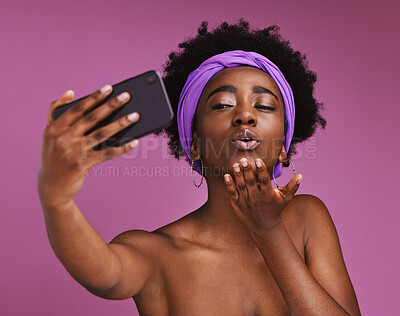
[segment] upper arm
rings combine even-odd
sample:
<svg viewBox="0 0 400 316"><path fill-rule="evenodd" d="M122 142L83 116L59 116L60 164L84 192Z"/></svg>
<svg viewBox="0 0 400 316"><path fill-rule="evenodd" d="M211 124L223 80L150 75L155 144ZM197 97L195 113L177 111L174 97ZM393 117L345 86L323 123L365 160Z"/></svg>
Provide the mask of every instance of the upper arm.
<svg viewBox="0 0 400 316"><path fill-rule="evenodd" d="M306 264L315 278L324 289L328 292L331 297L349 313L352 315L360 315L358 303L351 281L346 268L341 249L339 238L334 224L328 210L323 202L317 197L311 195L307 195L306 209L305 230L306 241L305 246L305 254Z"/></svg>
<svg viewBox="0 0 400 316"><path fill-rule="evenodd" d="M92 293L103 298L119 300L130 298L138 294L149 280L156 275L158 267L158 261L156 256L157 252L156 250L159 237L149 232L142 230L131 230L120 234L113 239L108 245L109 249L115 254L116 262L120 271L119 281L110 289L101 292L88 289Z"/></svg>

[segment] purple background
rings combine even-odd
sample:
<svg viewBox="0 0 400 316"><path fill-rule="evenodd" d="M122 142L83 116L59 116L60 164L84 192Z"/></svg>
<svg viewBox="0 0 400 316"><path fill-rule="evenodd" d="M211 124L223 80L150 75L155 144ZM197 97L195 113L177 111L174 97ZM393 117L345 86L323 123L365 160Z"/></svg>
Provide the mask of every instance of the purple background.
<svg viewBox="0 0 400 316"><path fill-rule="evenodd" d="M208 20L211 28L224 21L236 22L239 17L247 18L253 27L260 28L276 23L280 26L282 35L291 41L293 47L307 54L311 68L317 72L316 96L326 107L324 114L328 122L327 129L299 148L299 154L293 161L297 171L303 174L304 179L298 192L316 195L326 204L337 227L347 267L356 292L363 315L395 315L399 309L399 209L397 204L399 144L398 140L399 92L399 5L392 1L258 1L130 1L0 1L0 52L1 148L0 233L1 244L0 279L0 315L135 315L136 309L133 300L109 301L94 296L73 280L55 256L48 241L36 184L40 161L40 144L50 102L69 89L73 89L79 98L108 83L113 84L150 69L161 70L167 56L185 37L194 36L202 20ZM130 229L152 230L182 217L206 201L206 184L199 189L194 187L186 163L176 161L168 156L166 139L148 136L129 154L94 167L76 199L78 206L107 243L120 232ZM289 179L291 169L286 169L283 176L276 181L280 184Z"/></svg>

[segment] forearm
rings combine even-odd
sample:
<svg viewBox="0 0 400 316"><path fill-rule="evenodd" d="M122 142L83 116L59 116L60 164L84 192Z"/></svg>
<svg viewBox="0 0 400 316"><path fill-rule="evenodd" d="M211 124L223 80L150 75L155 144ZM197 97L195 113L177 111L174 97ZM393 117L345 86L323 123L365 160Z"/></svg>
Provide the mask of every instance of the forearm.
<svg viewBox="0 0 400 316"><path fill-rule="evenodd" d="M42 205L45 219L48 237L52 247L56 255L70 274L76 280L82 285L92 289L105 290L116 284L119 278L120 265L117 258L111 251L103 239L89 223L83 215L74 201L72 201L62 206L48 206L42 200Z"/></svg>
<svg viewBox="0 0 400 316"><path fill-rule="evenodd" d="M292 315L349 315L326 291L315 279L297 251L282 221L281 223L268 231L256 232L251 232L252 236L274 278L278 285Z"/></svg>

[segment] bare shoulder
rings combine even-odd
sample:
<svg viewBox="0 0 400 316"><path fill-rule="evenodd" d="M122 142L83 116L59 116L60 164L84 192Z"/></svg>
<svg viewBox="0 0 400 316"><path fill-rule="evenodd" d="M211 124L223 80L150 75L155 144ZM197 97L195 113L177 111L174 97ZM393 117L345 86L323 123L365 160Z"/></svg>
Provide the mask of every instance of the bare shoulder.
<svg viewBox="0 0 400 316"><path fill-rule="evenodd" d="M299 195L295 195L289 205L294 207L298 213L299 212L300 212L302 216L306 215L305 213L315 212L319 210L321 213L321 209L327 208L321 199L314 195L308 194L297 194Z"/></svg>
<svg viewBox="0 0 400 316"><path fill-rule="evenodd" d="M151 232L144 230L137 229L125 231L114 237L108 245L108 247L114 254L117 259L119 272L120 273L119 280L113 287L104 291L97 291L92 293L101 297L109 299L125 299L136 296L147 291L158 287L160 283L160 276L163 259L168 252L169 239L166 235L155 232Z"/></svg>
<svg viewBox="0 0 400 316"><path fill-rule="evenodd" d="M159 233L155 231L149 231L138 229L133 229L121 233L115 237L110 241L110 244L120 244L129 246L148 254L152 254L157 253L158 250L163 249L168 242L168 238L165 234Z"/></svg>
<svg viewBox="0 0 400 316"><path fill-rule="evenodd" d="M289 213L295 213L292 215L302 219L306 222L305 223L309 224L322 219L323 218L330 217L329 211L324 203L321 199L314 195L308 194L298 194L300 195L295 195L288 205L287 208Z"/></svg>
<svg viewBox="0 0 400 316"><path fill-rule="evenodd" d="M302 218L304 222L305 234L307 235L319 227L329 227L334 228L334 224L328 209L325 204L321 199L314 195L308 194L301 194L294 197L296 208L296 213Z"/></svg>
<svg viewBox="0 0 400 316"><path fill-rule="evenodd" d="M149 231L137 229L126 231L116 236L110 243L114 243L125 244L141 250L149 254L155 254L160 255L162 250L164 252L176 243L177 239L183 235L188 225L193 222L191 219L191 212L181 218L158 228L152 231Z"/></svg>
<svg viewBox="0 0 400 316"><path fill-rule="evenodd" d="M303 217L304 224L305 246L304 244L306 262L305 262L310 271L318 282L329 294L340 305L351 315L360 315L359 307L354 289L352 284L345 264L337 230L330 214L326 206L322 200L314 195L303 194L294 197L295 208L298 215Z"/></svg>
<svg viewBox="0 0 400 316"><path fill-rule="evenodd" d="M319 227L326 226L334 227L333 223L328 210L323 201L315 195L307 194L297 194L293 198L286 207L282 215L283 220L287 223L288 227L296 227L296 229L301 229L303 234L303 244L305 247L310 233Z"/></svg>

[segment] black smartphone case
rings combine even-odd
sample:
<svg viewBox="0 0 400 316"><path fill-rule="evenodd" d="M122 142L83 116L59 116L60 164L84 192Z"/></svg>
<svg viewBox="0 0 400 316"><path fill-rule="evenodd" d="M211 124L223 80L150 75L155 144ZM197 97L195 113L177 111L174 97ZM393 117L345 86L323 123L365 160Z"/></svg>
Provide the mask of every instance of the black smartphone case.
<svg viewBox="0 0 400 316"><path fill-rule="evenodd" d="M131 95L131 100L121 108L115 111L97 125L84 134L87 135L101 127L107 125L120 118L133 112L138 112L140 116L139 121L116 133L106 140L93 147L94 150L100 150L109 147L116 147L154 132L159 131L171 125L174 115L161 76L158 72L152 70L113 85L113 92L100 104L93 108L94 109L103 104L108 100L126 91ZM52 114L53 121L55 120L76 103L87 97L86 96L59 107L54 110Z"/></svg>

